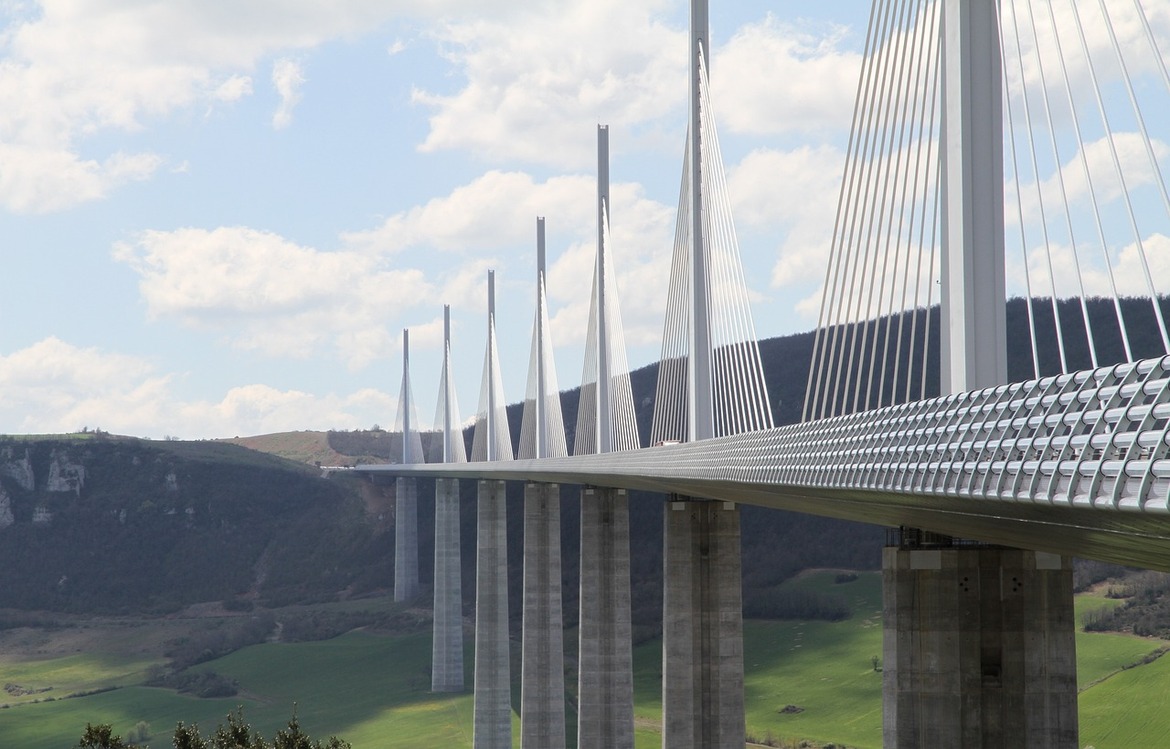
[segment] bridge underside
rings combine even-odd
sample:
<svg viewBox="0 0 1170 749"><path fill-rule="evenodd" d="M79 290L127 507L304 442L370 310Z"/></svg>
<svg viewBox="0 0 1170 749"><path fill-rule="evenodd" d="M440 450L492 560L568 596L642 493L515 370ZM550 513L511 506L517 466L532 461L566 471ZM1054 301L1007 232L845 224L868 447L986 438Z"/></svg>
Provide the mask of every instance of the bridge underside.
<svg viewBox="0 0 1170 749"><path fill-rule="evenodd" d="M1170 572L1170 516L1133 515L1050 505L1042 506L946 498L932 498L928 506L921 500L898 495L869 492L818 491L782 492L762 487L738 487L731 491L717 490L722 498L761 506L889 526L909 526L944 534L1001 545L1082 557Z"/></svg>
<svg viewBox="0 0 1170 749"><path fill-rule="evenodd" d="M1103 510L1026 502L942 497L916 497L887 492L781 486L653 475L619 475L549 469L540 461L513 461L508 463L410 466L362 466L367 472L474 478L488 474L497 479L583 484L688 495L893 527L909 526L961 538L1166 571L1170 571L1170 515Z"/></svg>

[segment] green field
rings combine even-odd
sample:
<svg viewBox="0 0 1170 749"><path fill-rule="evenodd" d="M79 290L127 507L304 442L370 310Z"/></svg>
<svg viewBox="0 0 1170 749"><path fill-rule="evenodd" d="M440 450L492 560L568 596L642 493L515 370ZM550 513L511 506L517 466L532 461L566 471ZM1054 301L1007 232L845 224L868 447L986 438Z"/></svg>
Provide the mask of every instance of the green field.
<svg viewBox="0 0 1170 749"><path fill-rule="evenodd" d="M410 747L471 747L472 696L431 695L429 691L429 634L394 636L356 631L319 643L255 645L201 666L239 681L242 695L224 700L200 700L141 685L147 665L160 660L127 650L131 640L148 640L149 627L121 625L108 634L119 645L102 651L99 634L78 635L75 652L59 652L68 632L44 635L58 644L56 654L37 647L34 631L0 637L0 683L52 690L22 696L0 695L10 707L0 710L0 746L27 749L67 749L77 740L86 722L109 722L123 734L140 721L148 721L155 732L154 749L169 746L169 730L180 720L212 729L237 704L244 705L247 719L269 737L289 718L294 702L303 727L315 737L342 736L359 749ZM834 573L816 573L787 583L848 597L854 616L840 623L745 621L745 691L748 733L760 739L809 739L875 749L881 745L881 674L873 669L872 657L881 653L880 575L867 572L851 583L833 584ZM1156 696L1170 690L1170 657L1129 668L1166 643L1123 635L1079 633L1078 640L1082 745L1103 749L1158 745L1170 730L1170 720ZM635 650L637 747L659 747L661 643L653 640ZM1085 595L1078 600L1078 612L1117 602ZM122 688L88 696L60 700L67 694L115 685ZM468 682L472 672L468 653Z"/></svg>

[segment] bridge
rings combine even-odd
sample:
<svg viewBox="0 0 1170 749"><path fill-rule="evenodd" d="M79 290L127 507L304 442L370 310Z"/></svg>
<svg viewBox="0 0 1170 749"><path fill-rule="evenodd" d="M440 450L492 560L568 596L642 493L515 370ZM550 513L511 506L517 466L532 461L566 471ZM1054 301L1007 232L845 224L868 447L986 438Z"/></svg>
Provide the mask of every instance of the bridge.
<svg viewBox="0 0 1170 749"><path fill-rule="evenodd" d="M650 448L638 444L609 234L608 128L598 128L598 247L577 426L570 454L552 358L545 290L544 218L537 220L536 314L518 455L512 453L496 346L493 274L488 277L488 340L470 460L465 453L450 367L448 322L439 406L444 462L422 463L406 350L397 428L404 433L402 463L358 468L397 481L395 598L405 601L418 595L415 478L436 477L435 612L432 690L463 690L457 480L478 480L474 746L512 747L504 481L525 481L521 745L565 747L558 484L582 485L578 747L633 747L627 489L668 493L665 517L663 747L744 746L742 626L738 505L751 504L897 527L883 558L884 742L887 747L1078 746L1071 555L1170 571L1170 342L1153 269L1170 225L1170 196L1141 97L1153 81L1170 94L1170 79L1150 18L1140 1L1061 6L1050 0L876 0L872 10L802 423L774 428L739 257L710 98L707 0L692 0L690 115ZM1008 383L1005 317L1009 244L1019 253L1028 309L1032 378ZM1123 310L1122 292L1134 284L1143 284L1161 351L1143 351ZM1094 321L1088 298L1094 283L1108 288L1116 319ZM1057 302L1061 273L1073 277L1076 320ZM1128 98L1130 109L1121 128L1109 106ZM927 374L936 359L942 374L933 398ZM929 336L937 301L940 340Z"/></svg>

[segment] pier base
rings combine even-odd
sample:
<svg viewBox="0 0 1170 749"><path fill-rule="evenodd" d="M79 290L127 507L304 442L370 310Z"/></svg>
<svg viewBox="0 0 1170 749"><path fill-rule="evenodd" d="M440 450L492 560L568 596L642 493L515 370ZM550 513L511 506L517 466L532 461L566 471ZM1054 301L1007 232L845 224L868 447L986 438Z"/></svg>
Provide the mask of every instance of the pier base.
<svg viewBox="0 0 1170 749"><path fill-rule="evenodd" d="M671 498L664 514L663 713L663 749L741 749L745 744L740 527L739 508L732 503Z"/></svg>
<svg viewBox="0 0 1170 749"><path fill-rule="evenodd" d="M633 749L634 740L631 600L630 595L630 551L628 498L625 490L585 487L581 492L578 712L578 749Z"/></svg>
<svg viewBox="0 0 1170 749"><path fill-rule="evenodd" d="M565 749L566 736L560 526L560 485L530 483L525 486L522 663L521 712L521 746L525 749Z"/></svg>
<svg viewBox="0 0 1170 749"><path fill-rule="evenodd" d="M460 530L460 504L459 483L457 479L440 478L435 481L435 533L433 603L432 674L431 692L462 692L464 687Z"/></svg>
<svg viewBox="0 0 1170 749"><path fill-rule="evenodd" d="M1078 745L1077 691L1071 559L1047 553L977 545L957 545L949 538L923 543L924 532L906 529L897 545L883 549L883 745L888 749L919 747L981 747L1075 749Z"/></svg>
<svg viewBox="0 0 1170 749"><path fill-rule="evenodd" d="M508 625L506 502L505 481L480 480L478 484L477 533L477 566L473 727L473 749L512 749L512 716L510 688L510 653Z"/></svg>
<svg viewBox="0 0 1170 749"><path fill-rule="evenodd" d="M400 477L396 481L395 526L395 553L394 598L395 602L407 602L415 600L419 593L418 548L417 498L417 479Z"/></svg>

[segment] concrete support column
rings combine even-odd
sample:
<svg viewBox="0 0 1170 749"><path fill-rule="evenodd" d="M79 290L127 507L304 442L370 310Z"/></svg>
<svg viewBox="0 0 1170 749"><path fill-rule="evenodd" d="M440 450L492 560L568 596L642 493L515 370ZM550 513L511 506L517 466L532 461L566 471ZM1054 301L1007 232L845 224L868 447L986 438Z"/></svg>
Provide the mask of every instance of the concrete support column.
<svg viewBox="0 0 1170 749"><path fill-rule="evenodd" d="M740 528L738 507L731 503L672 498L664 515L663 714L663 749L740 749L745 745Z"/></svg>
<svg viewBox="0 0 1170 749"><path fill-rule="evenodd" d="M884 549L883 744L886 749L921 747L978 747L1074 749L1078 746L1077 693L1071 559L1046 553L993 547L903 545Z"/></svg>
<svg viewBox="0 0 1170 749"><path fill-rule="evenodd" d="M461 570L460 529L460 504L459 483L457 479L441 478L436 480L433 623L432 664L432 692L461 692L464 688Z"/></svg>
<svg viewBox="0 0 1170 749"><path fill-rule="evenodd" d="M474 688L473 749L512 749L510 686L510 655L508 623L506 503L505 481L480 480L478 484L477 533L477 565Z"/></svg>
<svg viewBox="0 0 1170 749"><path fill-rule="evenodd" d="M578 707L578 749L633 749L634 741L629 519L626 490L585 487L581 496L579 660Z"/></svg>
<svg viewBox="0 0 1170 749"><path fill-rule="evenodd" d="M566 736L560 534L560 486L555 484L529 483L525 487L522 660L521 713L521 746L525 749L565 749Z"/></svg>
<svg viewBox="0 0 1170 749"><path fill-rule="evenodd" d="M407 602L416 599L419 593L417 510L417 479L400 477L396 481L395 537L395 565L394 598L395 602Z"/></svg>

